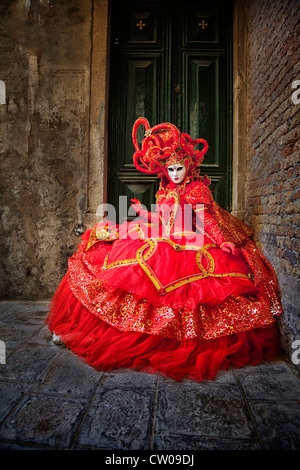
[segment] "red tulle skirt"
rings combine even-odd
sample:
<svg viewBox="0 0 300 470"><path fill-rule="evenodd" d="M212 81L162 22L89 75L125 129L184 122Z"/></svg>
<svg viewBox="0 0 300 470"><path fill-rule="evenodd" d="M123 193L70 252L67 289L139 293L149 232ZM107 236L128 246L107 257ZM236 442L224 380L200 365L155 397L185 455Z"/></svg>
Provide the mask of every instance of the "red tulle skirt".
<svg viewBox="0 0 300 470"><path fill-rule="evenodd" d="M214 379L219 370L225 370L232 366L238 368L248 365L255 365L264 360L274 360L280 353L280 345L274 325L263 328L259 328L208 340L202 340L195 338L179 341L161 336L131 331L127 332L121 331L102 320L88 310L75 296L69 286L67 277L65 275L52 301L51 310L47 320L50 330L61 337L66 347L70 349L87 363L96 369L106 371L121 368L127 368L152 373L159 373L179 381L186 377L198 381Z"/></svg>

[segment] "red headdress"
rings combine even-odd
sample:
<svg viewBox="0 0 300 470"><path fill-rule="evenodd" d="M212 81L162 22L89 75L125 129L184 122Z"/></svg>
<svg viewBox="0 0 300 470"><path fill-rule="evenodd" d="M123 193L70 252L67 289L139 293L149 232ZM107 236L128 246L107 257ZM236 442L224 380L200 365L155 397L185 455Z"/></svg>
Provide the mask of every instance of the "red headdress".
<svg viewBox="0 0 300 470"><path fill-rule="evenodd" d="M167 167L178 162L186 167L186 176L197 176L197 169L202 163L204 156L208 149L208 143L203 139L192 139L188 134L180 132L173 124L167 123L159 124L151 128L147 118L138 118L134 124L132 134L133 143L136 151L133 156L133 161L136 168L143 173L152 174L157 173L160 178L167 174ZM142 142L142 146L140 149L137 139L138 129L142 124L145 129L145 137ZM196 150L195 146L200 143L204 144L202 150Z"/></svg>

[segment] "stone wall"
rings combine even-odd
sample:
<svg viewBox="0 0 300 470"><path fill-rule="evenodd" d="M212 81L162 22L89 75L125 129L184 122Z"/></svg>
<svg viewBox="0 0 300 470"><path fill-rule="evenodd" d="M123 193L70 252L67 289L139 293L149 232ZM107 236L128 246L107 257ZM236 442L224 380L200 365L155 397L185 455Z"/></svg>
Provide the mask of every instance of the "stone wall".
<svg viewBox="0 0 300 470"><path fill-rule="evenodd" d="M5 0L0 2L0 79L5 83L5 104L0 104L1 212L1 265L0 296L8 298L46 298L52 295L67 267L67 259L74 251L79 241L78 235L83 224L83 216L87 207L89 135L90 66L91 54L91 1L71 0L66 1L22 0Z"/></svg>
<svg viewBox="0 0 300 470"><path fill-rule="evenodd" d="M276 270L280 286L283 306L285 311L280 323L283 344L286 349L291 351L293 340L300 340L299 295L299 260L300 242L299 216L300 126L300 103L295 99L295 81L300 79L300 4L298 0L249 0L247 17L248 31L248 68L247 83L248 105L248 150L246 195L247 205L247 220L255 230L257 243Z"/></svg>

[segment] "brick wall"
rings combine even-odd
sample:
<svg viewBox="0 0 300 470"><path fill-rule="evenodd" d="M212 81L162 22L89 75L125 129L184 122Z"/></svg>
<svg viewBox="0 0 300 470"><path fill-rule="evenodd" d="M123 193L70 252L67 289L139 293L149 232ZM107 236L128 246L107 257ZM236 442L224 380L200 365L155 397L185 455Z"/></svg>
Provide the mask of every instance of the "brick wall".
<svg viewBox="0 0 300 470"><path fill-rule="evenodd" d="M279 324L283 345L288 352L292 352L292 342L300 339L299 294L299 253L300 249L299 238L300 231L299 224L300 216L299 211L300 187L299 182L300 162L300 104L294 103L291 98L294 91L292 85L295 80L300 80L300 2L296 0L249 0L247 13L248 21L248 67L247 82L248 106L248 149L246 197L247 207L247 221L255 230L255 240L274 267L278 277L285 314Z"/></svg>

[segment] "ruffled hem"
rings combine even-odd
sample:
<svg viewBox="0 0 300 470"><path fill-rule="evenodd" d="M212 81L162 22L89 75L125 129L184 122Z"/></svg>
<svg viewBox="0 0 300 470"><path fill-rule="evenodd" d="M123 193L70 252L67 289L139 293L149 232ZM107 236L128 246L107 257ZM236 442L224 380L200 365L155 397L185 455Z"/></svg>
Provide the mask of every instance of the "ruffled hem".
<svg viewBox="0 0 300 470"><path fill-rule="evenodd" d="M265 360L274 360L280 355L280 343L274 326L245 331L211 340L188 339L181 342L160 336L136 332L122 332L98 318L80 303L71 291L65 275L51 303L51 309L46 321L51 332L59 335L68 348L97 370L105 371L122 368L128 368L149 373L158 373L178 381L188 377L194 381L213 380L216 376L219 370L226 370L230 367L240 368L249 365L255 365Z"/></svg>

